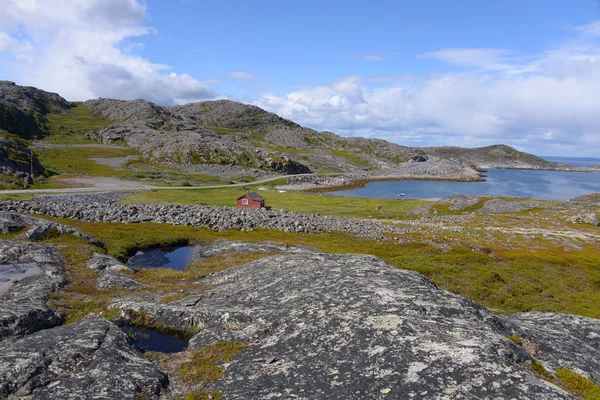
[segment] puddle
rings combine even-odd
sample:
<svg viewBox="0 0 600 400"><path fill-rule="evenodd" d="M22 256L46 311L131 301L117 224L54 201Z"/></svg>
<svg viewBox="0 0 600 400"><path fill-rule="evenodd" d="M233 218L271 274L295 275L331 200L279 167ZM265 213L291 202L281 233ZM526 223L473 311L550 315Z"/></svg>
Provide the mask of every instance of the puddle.
<svg viewBox="0 0 600 400"><path fill-rule="evenodd" d="M194 247L189 245L188 247L172 248L157 248L140 251L128 260L128 265L146 268L168 268L178 270L184 270L187 265L191 262L192 255Z"/></svg>
<svg viewBox="0 0 600 400"><path fill-rule="evenodd" d="M157 332L125 326L121 328L132 340L134 345L139 349L143 351L152 351L166 353L175 353L184 351L188 347L189 340L185 340L170 336L157 333Z"/></svg>
<svg viewBox="0 0 600 400"><path fill-rule="evenodd" d="M0 296L2 296L8 291L15 281L21 280L26 277L38 275L42 273L42 270L34 263L25 263L23 264L12 264L0 265Z"/></svg>

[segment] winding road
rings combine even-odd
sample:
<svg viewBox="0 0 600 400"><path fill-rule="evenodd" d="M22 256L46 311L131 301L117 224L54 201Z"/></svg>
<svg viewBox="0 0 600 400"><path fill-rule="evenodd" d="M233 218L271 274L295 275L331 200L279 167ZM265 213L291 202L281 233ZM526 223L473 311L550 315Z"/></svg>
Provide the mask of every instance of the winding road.
<svg viewBox="0 0 600 400"><path fill-rule="evenodd" d="M211 189L239 187L262 184L277 180L289 176L287 175L280 175L256 181L244 183L203 186L169 186L171 187L147 185L133 181L128 181L105 177L85 177L75 178L73 179L87 186L57 189L30 189L8 190L0 190L0 195L11 194L39 194L41 193L54 194L93 192L112 192L138 190L188 190ZM309 176L313 174L297 174L296 176Z"/></svg>

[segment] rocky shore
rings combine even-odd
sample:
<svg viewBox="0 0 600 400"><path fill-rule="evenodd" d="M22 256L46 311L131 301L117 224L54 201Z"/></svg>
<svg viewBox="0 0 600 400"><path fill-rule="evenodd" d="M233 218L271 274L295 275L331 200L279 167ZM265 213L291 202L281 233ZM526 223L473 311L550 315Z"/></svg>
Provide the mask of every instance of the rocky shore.
<svg viewBox="0 0 600 400"><path fill-rule="evenodd" d="M432 156L424 157L400 165L396 167L360 173L345 174L338 176L289 176L287 185L281 185L277 188L284 190L327 192L364 186L367 182L380 181L425 180L438 180L472 182L484 180L480 172L473 168L456 161L442 159Z"/></svg>

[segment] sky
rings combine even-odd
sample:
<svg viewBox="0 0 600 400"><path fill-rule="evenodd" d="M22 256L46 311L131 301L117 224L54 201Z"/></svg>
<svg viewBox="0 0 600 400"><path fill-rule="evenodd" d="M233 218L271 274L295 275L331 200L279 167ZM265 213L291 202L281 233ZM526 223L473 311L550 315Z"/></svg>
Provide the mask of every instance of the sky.
<svg viewBox="0 0 600 400"><path fill-rule="evenodd" d="M165 106L222 98L251 103L313 129L331 131L344 136L377 137L408 146L436 146L447 145L474 147L502 143L539 155L596 156L600 155L600 0L378 0L369 2L350 0L289 0L0 0L0 78L58 93L72 102L100 97L124 99L142 98Z"/></svg>

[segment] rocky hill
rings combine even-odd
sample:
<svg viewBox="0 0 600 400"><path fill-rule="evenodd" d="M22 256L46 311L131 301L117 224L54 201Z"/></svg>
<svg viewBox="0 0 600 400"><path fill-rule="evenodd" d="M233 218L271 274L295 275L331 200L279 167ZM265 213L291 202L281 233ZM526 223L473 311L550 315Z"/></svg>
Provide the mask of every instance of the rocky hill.
<svg viewBox="0 0 600 400"><path fill-rule="evenodd" d="M104 143L125 142L131 146L141 148L148 157L185 166L191 164L217 163L256 168L269 168L286 172L353 172L394 168L400 164L411 160L426 161L429 154L467 166L478 168L529 168L552 169L560 166L529 154L519 152L507 146L493 146L476 149L463 149L450 147L432 148L414 148L402 146L378 139L345 138L330 132L319 132L299 125L255 106L224 100L203 102L171 107L162 107L142 100L126 101L99 99L85 102L93 112L117 123L96 134L96 138Z"/></svg>
<svg viewBox="0 0 600 400"><path fill-rule="evenodd" d="M534 155L522 152L505 145L494 145L486 147L474 148L446 147L427 147L422 149L425 153L436 155L443 158L450 159L456 159L480 169L503 168L526 169L554 169L558 167L556 163L548 161Z"/></svg>
<svg viewBox="0 0 600 400"><path fill-rule="evenodd" d="M32 87L23 87L7 81L0 81L0 130L4 130L25 139L35 139L43 137L46 132L47 115L51 113L67 113L74 105L55 93L51 93Z"/></svg>
<svg viewBox="0 0 600 400"><path fill-rule="evenodd" d="M139 149L146 160L189 172L213 174L215 166L226 167L237 172L238 176L255 175L259 170L291 174L311 172L329 172L358 173L369 171L393 169L408 161L446 160L459 166L474 168L536 168L553 169L561 166L505 146L493 146L479 149L441 148L411 148L376 139L345 138L330 132L319 132L302 126L255 106L226 100L211 101L168 107L162 106L143 100L126 101L100 98L83 103L92 115L100 116L108 121L107 127L88 132L88 137L107 144L122 144ZM70 111L74 105L57 95L33 88L20 86L3 81L0 85L0 128L25 139L38 138L57 133L49 129L47 116L59 114L75 120L81 116Z"/></svg>

